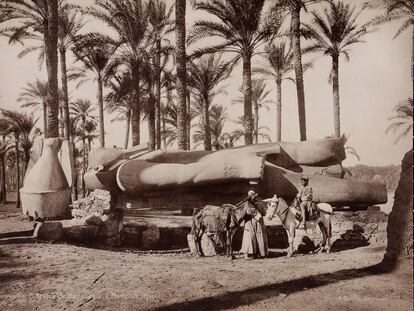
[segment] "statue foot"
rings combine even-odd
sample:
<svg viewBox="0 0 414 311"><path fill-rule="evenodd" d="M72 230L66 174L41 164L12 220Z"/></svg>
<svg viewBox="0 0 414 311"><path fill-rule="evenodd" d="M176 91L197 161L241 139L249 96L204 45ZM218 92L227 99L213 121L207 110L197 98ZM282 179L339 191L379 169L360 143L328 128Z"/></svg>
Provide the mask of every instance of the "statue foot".
<svg viewBox="0 0 414 311"><path fill-rule="evenodd" d="M288 257L292 257L293 255L293 251L288 251L287 256Z"/></svg>

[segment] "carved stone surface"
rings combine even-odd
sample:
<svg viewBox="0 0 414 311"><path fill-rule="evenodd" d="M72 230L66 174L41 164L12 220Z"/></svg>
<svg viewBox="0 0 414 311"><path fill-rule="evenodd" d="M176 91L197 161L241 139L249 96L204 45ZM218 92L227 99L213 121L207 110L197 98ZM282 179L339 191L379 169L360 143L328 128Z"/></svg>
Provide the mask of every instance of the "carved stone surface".
<svg viewBox="0 0 414 311"><path fill-rule="evenodd" d="M24 183L24 187L20 189L22 202L22 210L23 214L37 218L62 218L67 216L70 199L70 187L64 172L58 158L57 154L61 146L61 140L58 138L48 138L43 140L43 146L41 155L25 176Z"/></svg>
<svg viewBox="0 0 414 311"><path fill-rule="evenodd" d="M192 151L158 150L146 152L141 149L120 151L101 148L92 152L90 161L100 169L87 172L84 176L87 187L91 189L107 189L117 196L117 204L138 207L148 207L160 209L185 209L197 208L209 204L235 203L243 199L248 189L252 188L265 197L270 197L275 194L289 200L295 197L300 184L300 178L304 176L310 177L314 195L314 201L328 203L334 206L358 206L384 203L388 200L385 185L380 177L368 182L361 182L344 179L344 171L340 163L346 158L342 138L326 138L321 140L297 142L284 142L244 146L216 151Z"/></svg>

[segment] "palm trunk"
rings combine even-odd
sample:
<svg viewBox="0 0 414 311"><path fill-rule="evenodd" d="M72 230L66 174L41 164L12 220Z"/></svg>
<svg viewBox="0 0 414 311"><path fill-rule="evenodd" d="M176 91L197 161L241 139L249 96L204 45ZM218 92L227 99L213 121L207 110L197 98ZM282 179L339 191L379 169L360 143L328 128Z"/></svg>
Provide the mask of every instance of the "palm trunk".
<svg viewBox="0 0 414 311"><path fill-rule="evenodd" d="M291 9L291 29L293 34L292 39L294 59L294 66L296 81L296 85L298 104L299 126L300 136L300 140L302 141L306 140L306 124L305 101L304 86L303 75L303 71L301 55L301 44L300 40L301 36L300 27L300 11L302 7L298 6Z"/></svg>
<svg viewBox="0 0 414 311"><path fill-rule="evenodd" d="M87 156L86 143L85 138L86 134L85 130L86 118L84 115L82 118L83 137L82 138L83 154L82 173L82 189L83 199L86 195L86 187L84 177L85 172L86 174L87 166Z"/></svg>
<svg viewBox="0 0 414 311"><path fill-rule="evenodd" d="M413 25L412 34L412 65L411 76L414 83L414 27Z"/></svg>
<svg viewBox="0 0 414 311"><path fill-rule="evenodd" d="M47 104L45 101L43 104L43 125L44 137L46 137L47 129Z"/></svg>
<svg viewBox="0 0 414 311"><path fill-rule="evenodd" d="M161 67L161 40L158 38L156 42L157 53L156 58L156 74L157 72L156 81L156 99L155 112L156 134L156 148L159 149L161 148Z"/></svg>
<svg viewBox="0 0 414 311"><path fill-rule="evenodd" d="M98 81L98 91L97 98L98 96L99 122L99 135L100 147L105 147L105 132L104 121L103 92L103 85L102 78L99 74Z"/></svg>
<svg viewBox="0 0 414 311"><path fill-rule="evenodd" d="M204 96L204 101L202 107L202 116L204 131L204 140L203 138L204 144L204 149L209 151L212 150L211 139L210 125L209 114L209 103L208 96Z"/></svg>
<svg viewBox="0 0 414 311"><path fill-rule="evenodd" d="M187 124L187 147L189 151L191 148L191 131L190 133L191 127L191 98L190 93L187 89L187 102L186 100L187 106L186 108L187 112L187 116L186 120Z"/></svg>
<svg viewBox="0 0 414 311"><path fill-rule="evenodd" d="M162 145L163 149L167 149L167 140L165 136L165 118L163 114L161 117L162 136Z"/></svg>
<svg viewBox="0 0 414 311"><path fill-rule="evenodd" d="M73 186L74 200L75 201L79 200L78 199L78 176L77 169L75 169L75 173Z"/></svg>
<svg viewBox="0 0 414 311"><path fill-rule="evenodd" d="M339 57L337 56L333 56L332 59L332 78L333 98L333 102L334 124L334 133L335 137L340 137L340 105L339 84Z"/></svg>
<svg viewBox="0 0 414 311"><path fill-rule="evenodd" d="M75 147L74 145L73 152L73 157L75 161L74 166L75 164L75 173L73 187L74 195L74 199L75 201L78 200L78 168L76 164L77 160L76 162L77 159L75 155Z"/></svg>
<svg viewBox="0 0 414 311"><path fill-rule="evenodd" d="M63 106L62 108L59 104L59 137L64 137L64 121L63 110Z"/></svg>
<svg viewBox="0 0 414 311"><path fill-rule="evenodd" d="M155 115L155 104L156 100L155 100L154 96L150 95L149 102L148 120L149 136L150 145L150 149L153 150L156 148L156 134Z"/></svg>
<svg viewBox="0 0 414 311"><path fill-rule="evenodd" d="M135 146L140 144L140 119L141 115L140 98L140 89L139 85L140 79L140 73L139 68L138 66L134 66L132 70L132 75L134 90L134 95L131 119L132 137L132 146Z"/></svg>
<svg viewBox="0 0 414 311"><path fill-rule="evenodd" d="M68 89L67 71L66 64L66 50L63 46L59 50L60 54L61 76L62 87L63 97L63 115L64 121L63 119L64 129L64 138L69 141L70 139L70 129L69 110Z"/></svg>
<svg viewBox="0 0 414 311"><path fill-rule="evenodd" d="M19 148L19 135L17 132L15 135L15 144L16 162L15 161L16 169L16 208L20 208L20 167Z"/></svg>
<svg viewBox="0 0 414 311"><path fill-rule="evenodd" d="M84 177L85 172L86 174L86 157L87 159L86 144L84 136L82 139L83 149L83 157L82 174L82 189L83 199L86 195L86 187Z"/></svg>
<svg viewBox="0 0 414 311"><path fill-rule="evenodd" d="M128 109L126 113L126 131L125 135L124 148L126 149L128 148L129 136L130 129L131 117L131 109Z"/></svg>
<svg viewBox="0 0 414 311"><path fill-rule="evenodd" d="M6 172L5 157L5 153L2 153L0 161L1 161L1 176L0 197L0 203L4 203L3 204L7 203L7 199L6 182ZM3 145L5 142L5 138L3 135Z"/></svg>
<svg viewBox="0 0 414 311"><path fill-rule="evenodd" d="M277 89L277 95L276 114L277 125L276 132L276 141L281 141L282 134L281 136L282 130L282 87L281 89L282 80L278 80L276 81Z"/></svg>
<svg viewBox="0 0 414 311"><path fill-rule="evenodd" d="M185 23L186 5L186 0L175 0L176 10L176 23L175 21L176 29L176 70L177 74L176 86L178 106L177 125L178 129L178 148L181 150L187 150L187 124L186 119L187 115L186 108L186 41L186 27Z"/></svg>
<svg viewBox="0 0 414 311"><path fill-rule="evenodd" d="M47 29L44 35L44 41L46 49L46 63L48 78L48 116L46 137L59 137L58 106L59 106L58 85L58 60L57 49L58 27L58 0L47 0L48 10L47 25Z"/></svg>
<svg viewBox="0 0 414 311"><path fill-rule="evenodd" d="M248 145L253 143L253 129L252 106L252 90L251 67L251 56L246 54L243 58L243 82L244 104L244 120L245 140L245 144Z"/></svg>
<svg viewBox="0 0 414 311"><path fill-rule="evenodd" d="M259 125L259 110L257 102L255 102L254 105L254 143L256 144L258 143Z"/></svg>

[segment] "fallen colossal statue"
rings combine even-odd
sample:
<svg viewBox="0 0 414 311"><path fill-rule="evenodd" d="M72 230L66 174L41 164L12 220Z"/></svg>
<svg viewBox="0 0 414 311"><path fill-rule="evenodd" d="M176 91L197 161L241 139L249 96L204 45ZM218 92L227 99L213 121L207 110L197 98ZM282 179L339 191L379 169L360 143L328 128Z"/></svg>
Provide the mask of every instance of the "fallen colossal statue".
<svg viewBox="0 0 414 311"><path fill-rule="evenodd" d="M365 206L387 202L387 191L380 176L369 182L361 182L343 178L345 173L341 164L346 157L343 142L340 138L327 138L319 140L298 142L285 142L250 145L215 151L183 151L161 150L149 151L146 145L137 146L127 150L98 148L92 150L89 159L89 170L84 176L86 186L90 189L102 189L112 191L119 205L126 205L134 207L148 207L164 209L177 209L194 208L209 204L233 203L243 199L248 189L253 188L264 197L271 197L274 193L290 201L298 191L300 177L305 176L310 177L315 202L326 202L336 207L347 206Z"/></svg>

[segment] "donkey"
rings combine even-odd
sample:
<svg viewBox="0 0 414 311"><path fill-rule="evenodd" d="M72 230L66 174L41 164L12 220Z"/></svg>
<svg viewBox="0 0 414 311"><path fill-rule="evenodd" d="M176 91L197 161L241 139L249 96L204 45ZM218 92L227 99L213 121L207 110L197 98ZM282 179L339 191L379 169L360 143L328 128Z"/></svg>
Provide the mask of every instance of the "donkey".
<svg viewBox="0 0 414 311"><path fill-rule="evenodd" d="M296 230L299 226L300 222L297 218L297 214L301 213L293 206L289 207L284 199L278 197L277 202L273 201L268 202L268 208L266 216L269 220L273 219L274 215L277 215L280 219L284 228L287 233L289 243L289 247L287 255L288 257L292 256L294 251L293 244ZM307 224L319 225L323 238L322 244L319 250L321 253L324 249L328 253L330 253L331 243L331 233L332 229L331 224L331 220L333 209L331 205L327 203L317 203L316 207L319 212L319 217L315 220L307 222ZM299 203L295 198L294 205ZM303 214L302 217L306 217Z"/></svg>
<svg viewBox="0 0 414 311"><path fill-rule="evenodd" d="M243 204L234 205L230 204L224 204L220 206L207 205L194 213L192 223L191 233L193 236L198 256L204 256L201 246L201 240L202 236L206 231L215 233L224 231L226 235L226 255L232 259L234 259L232 244L234 235L237 229L245 217L246 211Z"/></svg>

